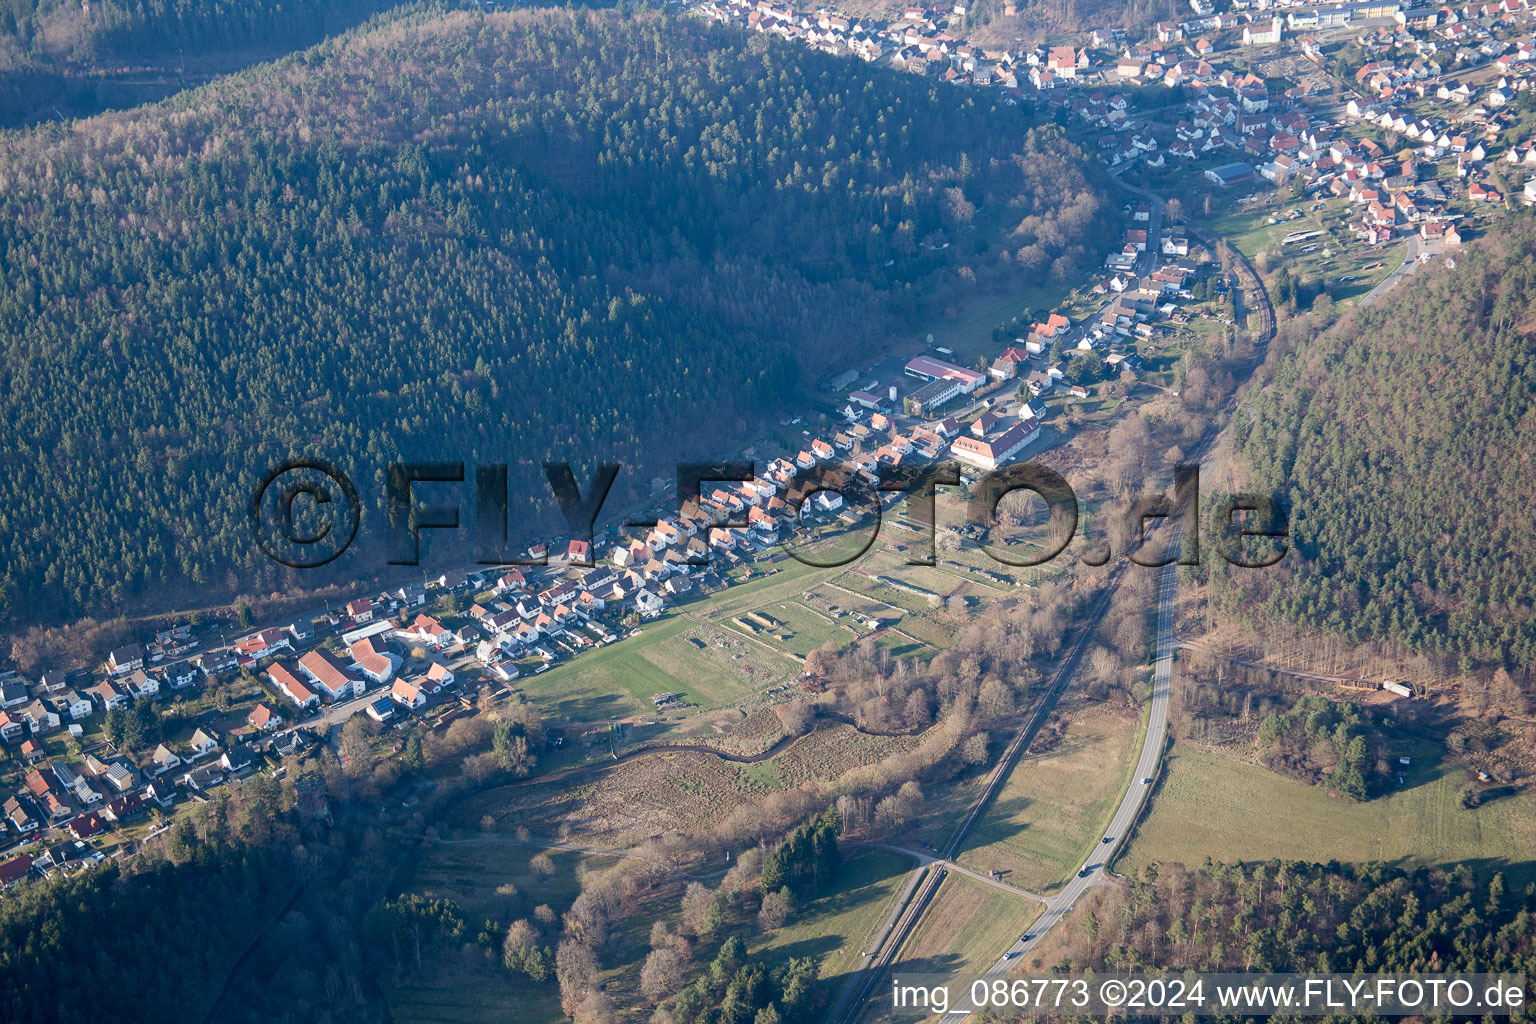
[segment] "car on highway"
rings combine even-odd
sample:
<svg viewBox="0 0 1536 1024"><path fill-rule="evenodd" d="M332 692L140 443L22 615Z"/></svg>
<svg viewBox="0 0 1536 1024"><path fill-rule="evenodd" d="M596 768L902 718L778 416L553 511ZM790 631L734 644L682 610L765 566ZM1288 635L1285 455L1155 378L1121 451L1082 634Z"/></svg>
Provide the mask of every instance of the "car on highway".
<svg viewBox="0 0 1536 1024"><path fill-rule="evenodd" d="M1113 840L1113 837L1107 836L1101 840L1102 844L1107 845L1111 844Z"/></svg>
<svg viewBox="0 0 1536 1024"><path fill-rule="evenodd" d="M1012 951L1005 953L1004 960L1011 960L1021 955L1021 951Z"/></svg>
<svg viewBox="0 0 1536 1024"><path fill-rule="evenodd" d="M1082 878L1086 878L1090 874L1090 870L1088 868L1084 868L1079 871L1077 877Z"/></svg>
<svg viewBox="0 0 1536 1024"><path fill-rule="evenodd" d="M1141 780L1143 785L1150 785L1152 781L1151 777L1145 777Z"/></svg>
<svg viewBox="0 0 1536 1024"><path fill-rule="evenodd" d="M1026 942L1033 941L1035 937L1035 933L1026 933L1022 936L1021 941Z"/></svg>

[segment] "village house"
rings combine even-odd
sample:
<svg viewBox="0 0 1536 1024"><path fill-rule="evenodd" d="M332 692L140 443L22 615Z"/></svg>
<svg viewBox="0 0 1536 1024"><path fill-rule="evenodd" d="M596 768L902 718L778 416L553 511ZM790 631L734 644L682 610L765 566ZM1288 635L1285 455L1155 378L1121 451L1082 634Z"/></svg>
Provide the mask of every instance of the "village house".
<svg viewBox="0 0 1536 1024"><path fill-rule="evenodd" d="M402 678L395 680L391 687L390 696L396 702L409 709L416 709L426 705L427 699L420 687Z"/></svg>
<svg viewBox="0 0 1536 1024"><path fill-rule="evenodd" d="M299 659L298 668L330 701L337 701L360 695L364 692L365 682L357 677L330 652L322 648L308 652Z"/></svg>
<svg viewBox="0 0 1536 1024"><path fill-rule="evenodd" d="M10 679L0 682L0 708L7 709L17 708L28 703L31 698L28 688L23 682L15 679Z"/></svg>
<svg viewBox="0 0 1536 1024"><path fill-rule="evenodd" d="M265 703L258 703L247 716L247 723L260 732L266 732L279 728L282 723L282 717Z"/></svg>
<svg viewBox="0 0 1536 1024"><path fill-rule="evenodd" d="M145 661L145 654L142 646L134 643L113 650L109 655L107 663L109 671L112 675L121 675L136 669L143 668Z"/></svg>
<svg viewBox="0 0 1536 1024"><path fill-rule="evenodd" d="M374 641L370 638L364 638L349 646L349 653L353 660L352 667L377 686L386 682L393 676L395 669L395 661L393 656L387 652L376 648Z"/></svg>
<svg viewBox="0 0 1536 1024"><path fill-rule="evenodd" d="M1017 454L1039 437L1040 421L1026 408L1028 414L992 440L968 436L959 437L951 444L950 451L957 460L987 471L993 470L1013 459Z"/></svg>
<svg viewBox="0 0 1536 1024"><path fill-rule="evenodd" d="M245 744L237 744L226 750L220 759L220 766L228 773L238 778L251 773L256 768L254 755L249 745Z"/></svg>
<svg viewBox="0 0 1536 1024"><path fill-rule="evenodd" d="M24 835L38 830L40 826L37 815L32 810L30 801L25 802L18 796L12 796L6 800L3 806L4 812L9 823L19 833Z"/></svg>
<svg viewBox="0 0 1536 1024"><path fill-rule="evenodd" d="M108 802L100 812L102 817L108 821L123 825L141 816L145 810L144 800L140 793L136 792L126 792Z"/></svg>
<svg viewBox="0 0 1536 1024"><path fill-rule="evenodd" d="M217 736L210 731L200 727L194 733L189 743L193 759L201 758L210 754L218 748L219 740Z"/></svg>
<svg viewBox="0 0 1536 1024"><path fill-rule="evenodd" d="M281 629L274 627L260 631L237 642L234 649L240 655L257 659L274 656L282 650L292 650L289 636Z"/></svg>
<svg viewBox="0 0 1536 1024"><path fill-rule="evenodd" d="M118 688L111 680L104 680L88 691L100 704L104 712L114 708L126 705L130 700L129 694Z"/></svg>
<svg viewBox="0 0 1536 1024"><path fill-rule="evenodd" d="M0 864L0 889L8 889L27 878L33 868L33 856L29 853L23 853L10 860Z"/></svg>
<svg viewBox="0 0 1536 1024"><path fill-rule="evenodd" d="M183 763L182 758L162 742L155 750L151 760L153 774L159 775L177 768Z"/></svg>
<svg viewBox="0 0 1536 1024"><path fill-rule="evenodd" d="M268 675L275 687L302 710L319 706L320 696L285 666L281 664L273 664L268 671Z"/></svg>

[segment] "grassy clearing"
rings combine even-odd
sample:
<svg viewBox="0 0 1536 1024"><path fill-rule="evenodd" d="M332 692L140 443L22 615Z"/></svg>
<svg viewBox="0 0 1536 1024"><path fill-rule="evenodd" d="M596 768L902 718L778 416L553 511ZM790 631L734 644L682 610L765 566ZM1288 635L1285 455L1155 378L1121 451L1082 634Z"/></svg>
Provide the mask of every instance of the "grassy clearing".
<svg viewBox="0 0 1536 1024"><path fill-rule="evenodd" d="M923 341L931 333L934 345L952 349L958 359L968 364L982 356L994 357L1003 346L992 339L992 328L1017 316L1022 316L1033 310L1051 307L1063 299L1062 290L1036 286L1024 286L998 293L974 295L955 304L955 315L931 320L919 326L915 336Z"/></svg>
<svg viewBox="0 0 1536 1024"><path fill-rule="evenodd" d="M1002 870L1006 881L1035 892L1056 889L1077 870L1088 850L1097 841L1120 798L1137 749L1138 721L1133 716L1094 708L1073 717L1062 740L1053 749L1040 755L1026 755L1018 764L984 816L977 823L958 861L975 871Z"/></svg>
<svg viewBox="0 0 1536 1024"><path fill-rule="evenodd" d="M952 872L943 882L933 901L904 945L894 970L906 973L980 973L991 966L1039 913L1038 904L1002 892Z"/></svg>
<svg viewBox="0 0 1536 1024"><path fill-rule="evenodd" d="M771 760L757 764L737 766L743 789L759 792L782 788L784 784L784 778L780 767Z"/></svg>
<svg viewBox="0 0 1536 1024"><path fill-rule="evenodd" d="M912 859L883 850L858 849L846 858L839 872L835 890L803 905L784 928L775 933L748 941L752 957L774 967L796 957L813 956L820 958L821 975L829 995L834 995L838 987L859 964L872 936L888 915L908 873L916 865Z"/></svg>
<svg viewBox="0 0 1536 1024"><path fill-rule="evenodd" d="M614 864L614 858L583 855L572 851L549 850L499 843L447 843L430 846L419 861L405 890L453 900L459 904L467 920L477 923L486 918L507 922L530 914L537 905L547 904L559 912L566 910L579 892L576 867L584 862L594 870ZM546 877L534 872L529 863L543 852L553 862L555 871ZM508 884L516 886L516 895L501 895L496 888Z"/></svg>
<svg viewBox="0 0 1536 1024"><path fill-rule="evenodd" d="M1311 205L1291 200L1289 203L1258 202L1245 205L1239 204L1227 212L1213 219L1210 224L1212 232L1227 241L1252 261L1262 251L1279 248L1280 240L1294 231L1302 229L1313 230L1319 226L1308 218L1269 224L1267 219L1276 212Z"/></svg>
<svg viewBox="0 0 1536 1024"><path fill-rule="evenodd" d="M664 692L679 692L705 710L730 705L792 675L794 664L740 638L728 624L730 616L761 603L764 597L800 593L805 573L788 570L735 585L725 594L687 607L688 615L677 611L643 626L641 635L585 653L545 673L526 677L521 686L546 715L560 719L594 721L652 711L651 696ZM717 643L723 636L729 643L724 649ZM689 642L698 638L704 648Z"/></svg>
<svg viewBox="0 0 1536 1024"><path fill-rule="evenodd" d="M521 687L545 715L562 719L592 721L631 715L651 708L650 695L680 689L683 681L645 656L647 648L674 639L691 625L688 620L676 615L645 626L642 636L587 652L541 675L526 677ZM711 688L713 679L691 680L693 699L706 704L705 694L717 696Z"/></svg>
<svg viewBox="0 0 1536 1024"><path fill-rule="evenodd" d="M596 870L614 864L613 858L501 844L444 844L428 846L403 890L456 901L473 930L486 918L505 924L517 918L530 916L537 905L547 904L558 913L564 912L578 893L577 866L582 863ZM553 1024L562 1020L558 989L552 980L539 985L505 971L497 960L481 961L450 955L408 983L384 988L392 1019L401 1024L454 1024L505 1019ZM546 877L533 870L529 863L542 852L548 854L556 869ZM506 883L516 886L516 895L495 891Z"/></svg>
<svg viewBox="0 0 1536 1024"><path fill-rule="evenodd" d="M1181 743L1171 757L1150 812L1121 861L1127 873L1153 861L1178 861L1195 867L1208 856L1222 862L1285 859L1352 862L1388 861L1408 867L1465 863L1485 874L1497 869L1522 882L1536 880L1536 803L1527 792L1506 797L1471 811L1460 806L1463 771L1440 762L1430 745L1404 746L1414 762L1399 789L1365 804L1329 797L1325 790L1288 779L1227 754Z"/></svg>
<svg viewBox="0 0 1536 1024"><path fill-rule="evenodd" d="M764 616L776 625L768 626L750 617L750 613L741 616L755 631L751 636L778 649L802 658L830 641L840 648L850 645L857 635L850 629L807 609L797 594L793 600L784 600L762 605L752 610ZM732 621L727 628L735 630L740 628Z"/></svg>
<svg viewBox="0 0 1536 1024"><path fill-rule="evenodd" d="M558 988L552 981L539 984L514 978L498 964L492 963L483 967L435 970L430 977L415 984L384 988L383 992L392 1020L398 1024L474 1024L513 1019L531 1024L552 1024L567 1020L561 1010Z"/></svg>

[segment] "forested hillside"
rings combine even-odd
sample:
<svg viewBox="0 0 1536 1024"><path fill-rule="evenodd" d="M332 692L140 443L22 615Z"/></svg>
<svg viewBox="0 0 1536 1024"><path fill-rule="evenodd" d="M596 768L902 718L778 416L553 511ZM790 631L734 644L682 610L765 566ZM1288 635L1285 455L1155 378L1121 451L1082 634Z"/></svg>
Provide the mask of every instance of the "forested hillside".
<svg viewBox="0 0 1536 1024"><path fill-rule="evenodd" d="M33 53L75 60L109 59L130 61L187 48L233 49L244 46L312 41L354 22L359 15L389 7L383 0L221 0L196 4L166 0L100 0L84 5L63 0L3 0L0 4L0 43L18 56Z"/></svg>
<svg viewBox="0 0 1536 1024"><path fill-rule="evenodd" d="M1527 973L1536 967L1536 919L1531 915L1532 889L1512 890L1501 873L1481 882L1470 868L1409 872L1381 864L1352 869L1278 861L1241 865L1208 864L1195 871L1176 864L1148 870L1126 886L1102 888L1085 908L1069 959L1073 971L1089 967L1134 971L1151 967L1205 971L1392 973L1465 971Z"/></svg>
<svg viewBox="0 0 1536 1024"><path fill-rule="evenodd" d="M1277 567L1259 570L1212 570L1218 579L1217 602L1231 612L1277 616L1354 640L1386 639L1422 652L1454 657L1507 659L1528 667L1536 664L1536 577L1528 568L1536 542L1532 511L1536 504L1536 231L1524 224L1455 256L1456 268L1428 267L1383 305L1354 315L1285 358L1274 378L1242 411L1236 422L1237 449L1257 488L1289 503L1293 550Z"/></svg>
<svg viewBox="0 0 1536 1024"><path fill-rule="evenodd" d="M383 468L395 458L511 462L514 532L545 512L541 460L627 463L609 506L619 508L685 454L720 457L827 368L854 365L927 301L1014 275L1071 275L1112 215L1069 144L993 98L655 14L526 13L410 15L142 110L10 137L0 144L0 312L8 387L0 390L7 468L0 496L0 556L5 608L25 614L120 607L151 587L160 601L181 585L213 593L290 584L256 550L243 512L262 473L282 457L319 454L348 470L372 512L383 500ZM345 578L383 567L355 549L331 568Z"/></svg>

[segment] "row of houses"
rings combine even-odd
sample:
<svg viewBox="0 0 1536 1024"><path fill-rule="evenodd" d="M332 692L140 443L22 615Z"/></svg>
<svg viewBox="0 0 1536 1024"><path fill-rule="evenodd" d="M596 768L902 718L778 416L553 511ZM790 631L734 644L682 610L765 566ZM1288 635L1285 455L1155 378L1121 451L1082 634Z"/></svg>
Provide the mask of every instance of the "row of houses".
<svg viewBox="0 0 1536 1024"><path fill-rule="evenodd" d="M236 737L226 741L207 728L199 728L179 751L162 742L142 763L136 764L125 755L86 752L78 762L65 758L34 758L20 789L5 799L3 810L8 826L22 837L44 836L56 830L82 842L140 818L152 808L170 808L184 792L204 794L233 778L245 777L257 768L257 756L250 746Z"/></svg>

